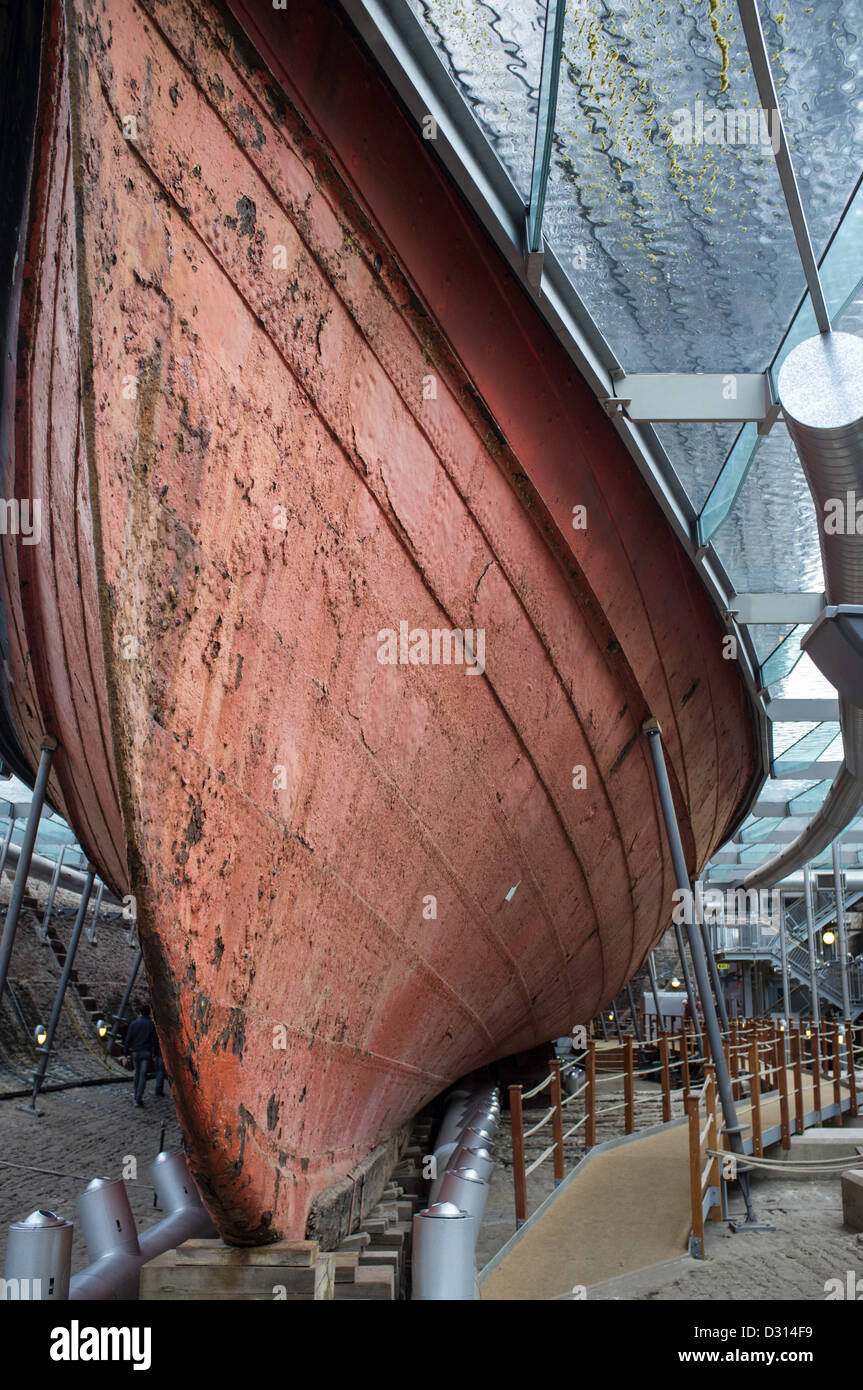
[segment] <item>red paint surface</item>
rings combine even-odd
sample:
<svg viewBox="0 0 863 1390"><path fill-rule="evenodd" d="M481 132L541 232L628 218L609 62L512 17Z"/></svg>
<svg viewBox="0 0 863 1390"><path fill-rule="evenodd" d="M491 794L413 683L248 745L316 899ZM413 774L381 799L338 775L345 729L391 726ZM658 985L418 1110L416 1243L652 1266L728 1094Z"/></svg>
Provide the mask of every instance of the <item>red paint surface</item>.
<svg viewBox="0 0 863 1390"><path fill-rule="evenodd" d="M66 807L79 834L101 814L110 840L94 833L88 847L111 878L108 845L126 838L147 968L193 1166L224 1234L242 1240L302 1234L311 1200L457 1075L587 1021L630 977L666 923L672 884L640 722L651 711L664 722L693 867L721 840L754 771L752 724L738 672L721 658L721 631L701 589L608 422L445 183L384 88L329 10L314 3L298 18L260 7L271 66L315 130L279 102L209 5L74 0L78 138L69 178L63 175L68 88L58 64L56 120L43 122L42 200L34 224L30 305L55 303L64 330L36 356L19 350L22 398L16 457L55 498L51 548L32 547L30 588L5 573L33 715L26 734L65 720ZM413 628L485 629L486 675L456 667L379 665L377 633L405 621ZM566 531L573 504L588 505L588 532ZM78 251L73 244L72 176L79 187ZM35 254L44 227L60 259ZM587 767L588 790L572 789L576 764ZM100 618L107 661L92 652ZM59 581L48 556L70 556ZM91 720L76 743L71 718Z"/></svg>

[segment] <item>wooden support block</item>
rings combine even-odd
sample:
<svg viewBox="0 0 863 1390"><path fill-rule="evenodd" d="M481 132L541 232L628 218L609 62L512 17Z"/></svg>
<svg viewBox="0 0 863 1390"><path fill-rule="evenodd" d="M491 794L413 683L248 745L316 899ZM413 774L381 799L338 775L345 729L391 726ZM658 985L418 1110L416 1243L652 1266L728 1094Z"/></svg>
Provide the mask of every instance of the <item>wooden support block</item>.
<svg viewBox="0 0 863 1390"><path fill-rule="evenodd" d="M367 1247L371 1241L371 1237L368 1231L363 1230L344 1237L343 1236L340 1247L342 1250L359 1249Z"/></svg>
<svg viewBox="0 0 863 1390"><path fill-rule="evenodd" d="M371 1216L364 1219L363 1224L363 1229L371 1235L384 1233L392 1223L390 1220L382 1218L378 1216Z"/></svg>
<svg viewBox="0 0 863 1390"><path fill-rule="evenodd" d="M422 1201L427 1188L427 1182L416 1172L400 1175L400 1180L404 1190L405 1197L416 1197Z"/></svg>
<svg viewBox="0 0 863 1390"><path fill-rule="evenodd" d="M332 1252L334 1271L334 1278L336 1283L353 1282L355 1279L360 1260L360 1252L356 1250L339 1250Z"/></svg>
<svg viewBox="0 0 863 1390"><path fill-rule="evenodd" d="M411 1222L415 1211L419 1209L420 1203L419 1197L414 1197L411 1199L402 1199L396 1204L397 1210L397 1221L400 1223Z"/></svg>
<svg viewBox="0 0 863 1390"><path fill-rule="evenodd" d="M212 1266L224 1265L239 1266L285 1266L312 1267L319 1255L318 1241L278 1241L264 1246L248 1247L229 1246L220 1239L189 1239L175 1250L175 1262L181 1264L191 1263Z"/></svg>
<svg viewBox="0 0 863 1390"><path fill-rule="evenodd" d="M390 1248L401 1250L409 1243L411 1227L408 1223L400 1223L390 1226L385 1232L371 1232L371 1247Z"/></svg>
<svg viewBox="0 0 863 1390"><path fill-rule="evenodd" d="M373 1210L372 1214L372 1219L379 1220L383 1220L389 1223L395 1222L399 1219L397 1206L397 1202L393 1201L380 1201Z"/></svg>
<svg viewBox="0 0 863 1390"><path fill-rule="evenodd" d="M346 1300L361 1301L394 1301L396 1286L395 1275L392 1268L370 1268L362 1266L358 1268L355 1281L351 1283L339 1283L334 1286L334 1301Z"/></svg>
<svg viewBox="0 0 863 1390"><path fill-rule="evenodd" d="M402 1259L402 1254L400 1250L394 1248L376 1247L371 1247L359 1256L359 1267L374 1267L387 1266L399 1270Z"/></svg>
<svg viewBox="0 0 863 1390"><path fill-rule="evenodd" d="M140 1299L145 1300L237 1300L250 1299L259 1301L332 1300L334 1283L334 1263L330 1255L321 1256L313 1266L237 1265L208 1265L197 1263L176 1263L173 1252L168 1252L142 1266L140 1277Z"/></svg>

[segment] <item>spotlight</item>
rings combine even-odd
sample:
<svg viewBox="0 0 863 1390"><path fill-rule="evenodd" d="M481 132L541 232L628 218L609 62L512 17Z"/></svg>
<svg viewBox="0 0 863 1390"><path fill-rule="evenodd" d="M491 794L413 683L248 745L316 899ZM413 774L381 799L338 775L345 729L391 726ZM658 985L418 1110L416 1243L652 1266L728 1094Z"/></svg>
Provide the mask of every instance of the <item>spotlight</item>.
<svg viewBox="0 0 863 1390"><path fill-rule="evenodd" d="M44 1024L39 1023L34 1030L34 1035L37 1046L41 1047L45 1044L47 1037L47 1030Z"/></svg>
<svg viewBox="0 0 863 1390"><path fill-rule="evenodd" d="M614 1014L613 1012L609 1012L607 1016L608 1022L613 1022L614 1020Z"/></svg>
<svg viewBox="0 0 863 1390"><path fill-rule="evenodd" d="M108 1032L108 1025L104 1019L100 1018L96 1024L97 1033L100 1038L104 1038Z"/></svg>
<svg viewBox="0 0 863 1390"><path fill-rule="evenodd" d="M830 929L826 929L822 935L822 940L825 945L830 946L835 942L836 938L835 932Z"/></svg>
<svg viewBox="0 0 863 1390"><path fill-rule="evenodd" d="M671 987L675 989L680 988L681 983L678 977L673 976L669 982Z"/></svg>
<svg viewBox="0 0 863 1390"><path fill-rule="evenodd" d="M812 1035L811 1027L807 1027L805 1034L806 1040L811 1039Z"/></svg>

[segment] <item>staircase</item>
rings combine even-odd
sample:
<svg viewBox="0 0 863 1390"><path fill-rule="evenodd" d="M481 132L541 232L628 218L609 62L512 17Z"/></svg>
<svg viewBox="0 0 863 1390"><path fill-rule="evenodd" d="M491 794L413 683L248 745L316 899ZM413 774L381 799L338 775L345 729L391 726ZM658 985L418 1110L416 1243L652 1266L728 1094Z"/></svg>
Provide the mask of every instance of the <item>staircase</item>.
<svg viewBox="0 0 863 1390"><path fill-rule="evenodd" d="M805 899L801 898L785 915L788 975L809 993L811 980ZM822 962L816 966L817 993L841 1011L842 1001L840 970L838 962ZM848 970L852 1020L863 1014L863 971L859 963L849 963ZM818 932L836 919L835 899L832 893L815 893L814 931ZM745 954L771 960L777 969L781 969L781 945L778 932L767 939L759 932L760 944L753 947ZM863 891L846 895L846 909L863 900ZM824 900L819 907L818 898ZM726 955L736 955L735 950Z"/></svg>
<svg viewBox="0 0 863 1390"><path fill-rule="evenodd" d="M69 983L75 990L78 1000L85 1012L95 1035L97 1022L104 1012L99 1006L90 988L80 980L77 971L74 967L70 970ZM66 948L53 925L49 925L44 943L50 947L60 970L64 967L67 957ZM118 1036L108 1055L115 1057L122 1057L122 1041Z"/></svg>

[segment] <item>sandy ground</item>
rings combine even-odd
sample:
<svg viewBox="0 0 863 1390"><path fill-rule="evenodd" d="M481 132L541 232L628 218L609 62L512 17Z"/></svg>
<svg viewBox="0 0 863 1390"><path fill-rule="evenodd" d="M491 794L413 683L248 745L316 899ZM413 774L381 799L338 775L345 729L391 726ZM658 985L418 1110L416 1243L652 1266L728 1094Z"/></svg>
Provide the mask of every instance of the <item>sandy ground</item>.
<svg viewBox="0 0 863 1390"><path fill-rule="evenodd" d="M671 1266L659 1267L587 1292L589 1298L650 1300L659 1302L728 1300L744 1302L791 1301L824 1301L827 1297L826 1281L837 1278L846 1283L848 1270L857 1278L863 1277L863 1246L854 1232L843 1224L840 1180L837 1176L818 1181L794 1182L756 1177L752 1187L756 1216L773 1224L775 1231L735 1235L725 1223L711 1223L706 1237L707 1259L702 1261L684 1257ZM742 1200L734 1200L732 1214L743 1213Z"/></svg>
<svg viewBox="0 0 863 1390"><path fill-rule="evenodd" d="M75 1200L93 1177L130 1175L126 1186L139 1230L159 1218L145 1169L159 1148L163 1124L165 1148L178 1149L180 1136L169 1088L164 1098L155 1098L151 1078L143 1110L133 1107L129 1075L104 1056L104 1048L73 989L69 992L56 1037L56 1050L47 1082L105 1077L109 1084L42 1094L39 1103L43 1118L21 1112L19 1099L0 1099L0 1272L4 1264L8 1225L42 1206L74 1221L73 1272L88 1263L78 1224ZM48 1022L61 970L52 950L37 939L37 914L26 908L21 914L10 970L11 995L6 991L0 1011L0 1094L30 1086L37 1054L30 1032L35 1021ZM108 911L100 917L95 944L83 935L76 960L77 972L108 1019L117 1008L137 950L127 939L129 922ZM74 895L58 892L53 922L63 942L69 942L77 901ZM30 882L29 893L43 904L48 886ZM132 998L135 1004L147 998L146 983L141 975ZM11 885L4 874L0 889L0 904L7 904Z"/></svg>
<svg viewBox="0 0 863 1390"><path fill-rule="evenodd" d="M172 1150L180 1147L179 1130L169 1090L163 1099L153 1096L153 1080L149 1081L143 1109L133 1107L130 1083L125 1082L40 1096L39 1106L45 1113L42 1119L20 1112L17 1101L0 1101L0 1263L5 1256L8 1225L41 1206L75 1222L72 1272L89 1263L79 1229L75 1200L93 1177L138 1173L125 1183L139 1231L161 1217L153 1205L154 1194L147 1175L147 1166L159 1150L162 1125L165 1129L164 1148ZM34 1168L47 1169L51 1172L28 1171Z"/></svg>

